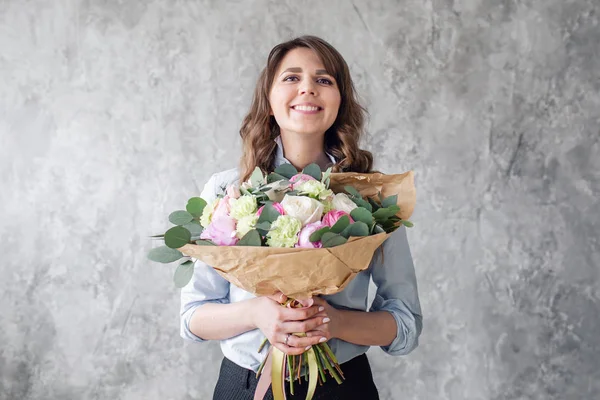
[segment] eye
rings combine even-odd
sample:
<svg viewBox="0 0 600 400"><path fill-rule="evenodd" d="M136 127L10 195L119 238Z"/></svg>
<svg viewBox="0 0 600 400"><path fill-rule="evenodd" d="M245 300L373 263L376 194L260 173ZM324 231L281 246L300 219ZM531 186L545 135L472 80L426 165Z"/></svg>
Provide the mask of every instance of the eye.
<svg viewBox="0 0 600 400"><path fill-rule="evenodd" d="M327 85L332 85L333 83L332 81L326 78L319 78L317 81L317 82L326 84Z"/></svg>
<svg viewBox="0 0 600 400"><path fill-rule="evenodd" d="M284 81L289 81L287 82L291 81L290 78L297 79L298 79L298 77L294 75L288 75L290 76L286 76L283 80Z"/></svg>

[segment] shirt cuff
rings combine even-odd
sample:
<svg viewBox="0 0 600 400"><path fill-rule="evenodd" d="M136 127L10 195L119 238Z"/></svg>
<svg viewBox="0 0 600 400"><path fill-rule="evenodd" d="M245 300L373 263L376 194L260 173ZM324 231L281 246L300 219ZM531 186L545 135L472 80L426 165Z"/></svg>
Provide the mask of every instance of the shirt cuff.
<svg viewBox="0 0 600 400"><path fill-rule="evenodd" d="M395 320L397 325L397 330L396 337L389 346L380 346L383 351L388 354L394 356L405 355L409 353L418 346L418 338L422 330L422 316L417 314L413 314L407 306L399 299L390 299L384 300L382 296L376 295L370 310L370 312L381 311L386 311L391 313Z"/></svg>

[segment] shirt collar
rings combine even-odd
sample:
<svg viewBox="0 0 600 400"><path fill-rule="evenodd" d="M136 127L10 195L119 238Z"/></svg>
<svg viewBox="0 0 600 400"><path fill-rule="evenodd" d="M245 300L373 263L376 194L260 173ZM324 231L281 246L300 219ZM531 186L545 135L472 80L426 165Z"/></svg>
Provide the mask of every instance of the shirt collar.
<svg viewBox="0 0 600 400"><path fill-rule="evenodd" d="M275 160L275 167L277 167L283 164L287 163L291 164L291 162L284 157L283 146L280 134L279 136L278 136L274 139L277 144L277 150ZM334 165L336 162L335 158L330 154L326 152L326 154L329 158Z"/></svg>

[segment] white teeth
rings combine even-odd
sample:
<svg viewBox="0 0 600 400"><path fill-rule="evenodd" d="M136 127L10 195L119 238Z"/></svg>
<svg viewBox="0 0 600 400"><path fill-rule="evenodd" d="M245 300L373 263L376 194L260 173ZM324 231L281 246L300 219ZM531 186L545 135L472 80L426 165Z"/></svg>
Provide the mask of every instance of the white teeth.
<svg viewBox="0 0 600 400"><path fill-rule="evenodd" d="M304 111L317 111L319 108L320 107L302 106L295 106L293 107L295 110Z"/></svg>

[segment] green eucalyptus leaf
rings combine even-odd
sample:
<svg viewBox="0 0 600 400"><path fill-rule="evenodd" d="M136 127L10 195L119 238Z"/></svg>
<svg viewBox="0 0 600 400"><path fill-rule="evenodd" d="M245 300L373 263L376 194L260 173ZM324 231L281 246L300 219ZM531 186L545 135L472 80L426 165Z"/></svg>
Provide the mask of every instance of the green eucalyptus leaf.
<svg viewBox="0 0 600 400"><path fill-rule="evenodd" d="M349 193L351 197L362 198L361 194L355 188L351 186L347 185L348 186L344 186L344 190L348 193Z"/></svg>
<svg viewBox="0 0 600 400"><path fill-rule="evenodd" d="M250 181L252 186L255 187L260 186L264 181L264 176L261 169L257 166L252 173L250 177Z"/></svg>
<svg viewBox="0 0 600 400"><path fill-rule="evenodd" d="M186 210L195 217L200 217L202 214L204 209L207 204L207 202L203 199L199 197L194 197L189 199L187 204L186 206Z"/></svg>
<svg viewBox="0 0 600 400"><path fill-rule="evenodd" d="M166 246L161 246L156 248L151 249L148 254L148 259L156 262L165 263L170 263L178 260L183 257L182 253L175 249L170 248Z"/></svg>
<svg viewBox="0 0 600 400"><path fill-rule="evenodd" d="M339 218L337 222L332 226L330 231L337 234L341 233L349 224L350 226L350 220L348 216L347 215L343 215L343 216Z"/></svg>
<svg viewBox="0 0 600 400"><path fill-rule="evenodd" d="M266 221L262 221L262 222L256 224L255 228L258 229L266 231L269 231L271 228L271 223Z"/></svg>
<svg viewBox="0 0 600 400"><path fill-rule="evenodd" d="M193 275L194 271L194 263L188 260L180 264L175 271L173 279L175 284L177 288L182 288L187 285L190 281Z"/></svg>
<svg viewBox="0 0 600 400"><path fill-rule="evenodd" d="M368 225L369 226L371 226L373 222L373 217L370 211L362 207L358 207L353 210L352 210L350 214L354 221L360 221Z"/></svg>
<svg viewBox="0 0 600 400"><path fill-rule="evenodd" d="M309 241L313 242L317 242L321 240L322 237L325 233L330 232L330 228L326 226L326 227L321 228L318 230L312 233L309 238Z"/></svg>
<svg viewBox="0 0 600 400"><path fill-rule="evenodd" d="M281 215L278 210L274 207L273 208L272 202L266 202L261 214L257 222L259 223L262 222L267 222L272 223Z"/></svg>
<svg viewBox="0 0 600 400"><path fill-rule="evenodd" d="M249 196L253 194L248 190L244 188L240 187L240 192L242 195Z"/></svg>
<svg viewBox="0 0 600 400"><path fill-rule="evenodd" d="M393 205L386 208L381 208L373 213L373 217L377 220L380 221L388 219L395 215L395 214L399 212L400 208L396 205Z"/></svg>
<svg viewBox="0 0 600 400"><path fill-rule="evenodd" d="M183 225L183 227L189 231L192 237L195 237L200 236L203 231L203 227L199 224L194 221L193 222Z"/></svg>
<svg viewBox="0 0 600 400"><path fill-rule="evenodd" d="M356 222L349 226L348 233L349 236L361 237L368 236L370 230L368 225L363 222L359 221Z"/></svg>
<svg viewBox="0 0 600 400"><path fill-rule="evenodd" d="M381 205L377 203L374 199L370 198L368 198L368 201L369 203L372 207L372 211L375 211L381 208L382 208Z"/></svg>
<svg viewBox="0 0 600 400"><path fill-rule="evenodd" d="M187 211L180 210L172 212L169 216L169 221L175 225L184 225L192 221L194 217L193 216L192 214Z"/></svg>
<svg viewBox="0 0 600 400"><path fill-rule="evenodd" d="M208 240L197 240L195 241L196 245L205 246L216 246L215 244Z"/></svg>
<svg viewBox="0 0 600 400"><path fill-rule="evenodd" d="M310 176L319 181L321 181L322 175L321 169L320 168L316 163L312 163L307 166L303 169L302 173Z"/></svg>
<svg viewBox="0 0 600 400"><path fill-rule="evenodd" d="M324 248L328 248L338 246L346 243L347 239L341 235L335 234L331 232L328 232L323 235L321 241Z"/></svg>
<svg viewBox="0 0 600 400"><path fill-rule="evenodd" d="M267 183L271 183L283 180L287 180L289 179L277 173L273 172L274 173L270 173L267 177Z"/></svg>
<svg viewBox="0 0 600 400"><path fill-rule="evenodd" d="M359 207L365 208L366 209L370 212L372 212L372 207L370 203L361 198L354 197L350 197L351 200Z"/></svg>
<svg viewBox="0 0 600 400"><path fill-rule="evenodd" d="M274 172L288 179L289 179L298 173L298 172L294 166L288 163L285 163L276 168Z"/></svg>
<svg viewBox="0 0 600 400"><path fill-rule="evenodd" d="M189 243L191 239L191 235L189 231L185 228L181 226L175 226L167 231L165 234L165 244L169 247L175 249L179 248Z"/></svg>
<svg viewBox="0 0 600 400"><path fill-rule="evenodd" d="M382 201L382 205L385 209L385 207L389 207L393 205L397 205L398 197L397 195L393 195L386 198Z"/></svg>
<svg viewBox="0 0 600 400"><path fill-rule="evenodd" d="M258 230L254 229L252 230L251 230L243 236L237 244L237 246L252 246L259 247L262 245L261 236Z"/></svg>
<svg viewBox="0 0 600 400"><path fill-rule="evenodd" d="M401 222L405 227L409 227L409 228L414 226L414 224L410 221L406 220L402 220Z"/></svg>

